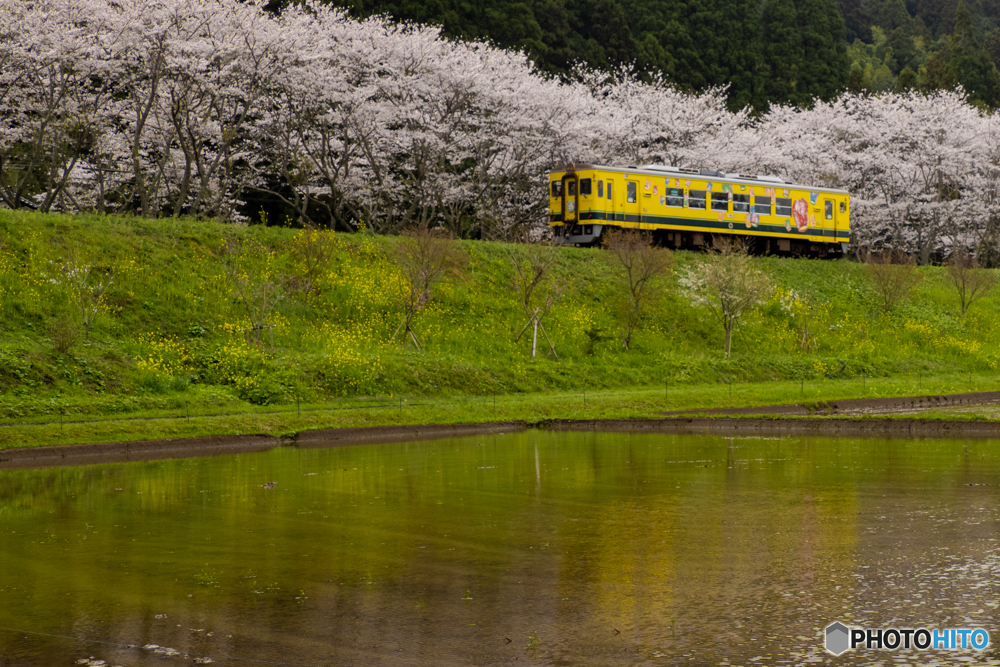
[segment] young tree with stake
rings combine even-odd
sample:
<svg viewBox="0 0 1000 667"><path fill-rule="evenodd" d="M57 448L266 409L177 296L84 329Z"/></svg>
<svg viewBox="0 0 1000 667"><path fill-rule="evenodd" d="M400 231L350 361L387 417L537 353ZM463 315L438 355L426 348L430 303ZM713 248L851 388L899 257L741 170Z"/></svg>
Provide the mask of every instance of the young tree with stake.
<svg viewBox="0 0 1000 667"><path fill-rule="evenodd" d="M396 260L405 281L407 288L403 303L404 315L403 320L390 339L394 341L401 332L404 338L409 337L418 351L424 349L413 328L413 322L417 314L426 307L433 297L433 290L450 275L456 275L460 272L464 257L452 238L446 233L438 230L422 228L412 228L403 232L403 236L395 247Z"/></svg>
<svg viewBox="0 0 1000 667"><path fill-rule="evenodd" d="M554 281L552 271L559 261L558 247L546 244L527 244L519 248L508 246L508 258L512 265L515 273L513 287L518 296L518 300L528 320L515 339L518 342L528 329L532 329L531 357L535 359L539 329L548 343L553 356L558 359L554 345L549 337L542 321L561 294L561 285Z"/></svg>

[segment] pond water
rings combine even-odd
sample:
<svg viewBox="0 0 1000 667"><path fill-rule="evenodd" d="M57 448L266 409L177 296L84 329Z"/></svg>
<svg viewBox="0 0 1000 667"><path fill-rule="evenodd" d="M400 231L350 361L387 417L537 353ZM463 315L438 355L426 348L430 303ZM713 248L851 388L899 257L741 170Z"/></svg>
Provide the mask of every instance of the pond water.
<svg viewBox="0 0 1000 667"><path fill-rule="evenodd" d="M517 434L323 449L278 448L270 452L154 462L0 472L0 665L71 665L86 659L127 666L207 663L226 665L552 665L797 664L835 661L839 664L949 664L959 659L999 665L1000 546L997 541L1000 450L996 441L740 438L532 431ZM823 650L823 629L833 620L864 627L984 627L994 636L986 651L851 651L835 659Z"/></svg>

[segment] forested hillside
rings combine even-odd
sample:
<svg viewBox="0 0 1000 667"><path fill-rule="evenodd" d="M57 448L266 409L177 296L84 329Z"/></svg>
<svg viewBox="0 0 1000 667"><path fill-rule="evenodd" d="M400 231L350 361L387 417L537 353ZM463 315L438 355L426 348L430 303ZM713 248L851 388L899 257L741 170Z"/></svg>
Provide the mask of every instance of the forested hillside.
<svg viewBox="0 0 1000 667"><path fill-rule="evenodd" d="M728 103L731 111L749 105L760 112L771 103L807 105L815 98L828 101L846 88L856 92L951 89L961 83L973 101L994 108L1000 105L1000 4L995 0L784 0L498 0L472 3L461 0L332 0L360 17L383 14L402 20L440 25L447 36L478 40L489 39L501 47L523 49L542 71L566 76L577 62L605 70L626 64L641 72L662 73L683 90L699 91L728 84Z"/></svg>

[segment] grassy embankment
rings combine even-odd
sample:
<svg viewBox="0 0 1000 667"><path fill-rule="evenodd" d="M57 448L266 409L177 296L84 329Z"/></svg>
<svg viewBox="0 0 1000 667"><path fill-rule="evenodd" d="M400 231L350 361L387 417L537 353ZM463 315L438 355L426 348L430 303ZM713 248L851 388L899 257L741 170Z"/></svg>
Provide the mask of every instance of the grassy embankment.
<svg viewBox="0 0 1000 667"><path fill-rule="evenodd" d="M889 315L882 315L857 263L764 258L761 263L777 285L771 301L746 318L734 340L733 359L722 358L722 330L708 309L693 304L675 279L704 255L676 252L676 267L627 352L618 343L613 304L619 288L601 250L563 248L557 274L566 289L544 323L561 358L529 358L530 340L513 341L526 320L513 291L507 245L460 242L470 261L464 275L437 289L433 302L415 319L424 352L389 340L402 318L403 281L391 257L396 238L338 235L336 255L319 277L316 294L298 291L306 271L292 250L303 243L302 232L285 228L237 227L208 222L0 213L0 447L248 432L285 433L310 428L406 423L601 417L656 417L662 410L1000 389L1000 294L977 302L963 319L941 268L925 267L915 296ZM227 236L260 242L266 251L242 257L249 268L285 286L259 346L246 340L249 321L217 254ZM81 313L96 284L110 280L88 337ZM71 272L90 269L88 287L74 288Z"/></svg>

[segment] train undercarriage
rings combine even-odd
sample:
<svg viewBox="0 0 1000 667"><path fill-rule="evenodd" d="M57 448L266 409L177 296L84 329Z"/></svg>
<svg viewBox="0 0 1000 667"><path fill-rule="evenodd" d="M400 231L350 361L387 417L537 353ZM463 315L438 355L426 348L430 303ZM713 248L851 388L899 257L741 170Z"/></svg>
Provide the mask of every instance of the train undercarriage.
<svg viewBox="0 0 1000 667"><path fill-rule="evenodd" d="M744 239L749 243L749 248L754 254L797 257L836 258L844 256L847 251L847 243L827 243L805 240L738 234L711 234L713 233L658 229L641 231L649 234L656 245L673 249L706 250L712 248L716 236ZM602 235L609 230L618 229L614 226L583 224L568 226L557 226L553 228L554 237L558 243L585 247L600 246Z"/></svg>

